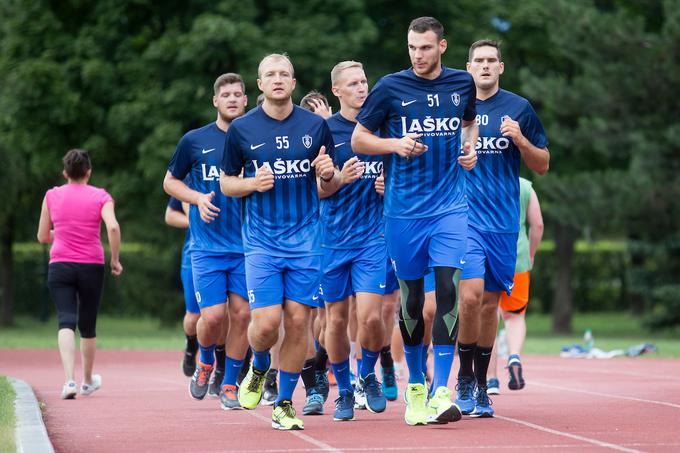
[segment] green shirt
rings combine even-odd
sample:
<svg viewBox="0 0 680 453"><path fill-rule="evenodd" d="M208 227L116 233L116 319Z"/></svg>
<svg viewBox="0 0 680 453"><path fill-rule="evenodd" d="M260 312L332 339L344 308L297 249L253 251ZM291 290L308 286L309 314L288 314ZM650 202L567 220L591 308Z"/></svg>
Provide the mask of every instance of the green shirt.
<svg viewBox="0 0 680 453"><path fill-rule="evenodd" d="M515 273L521 273L531 270L531 263L529 251L529 242L526 219L527 209L529 203L532 190L532 184L529 180L519 177L520 187L520 215L519 219L520 223L520 228L517 245L517 258L515 270Z"/></svg>

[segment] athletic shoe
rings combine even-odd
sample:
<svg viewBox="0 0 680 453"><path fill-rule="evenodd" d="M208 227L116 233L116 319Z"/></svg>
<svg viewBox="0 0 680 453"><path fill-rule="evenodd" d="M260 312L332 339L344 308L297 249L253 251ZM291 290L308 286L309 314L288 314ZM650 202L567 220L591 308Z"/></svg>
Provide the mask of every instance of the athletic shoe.
<svg viewBox="0 0 680 453"><path fill-rule="evenodd" d="M304 425L303 421L297 418L295 411L290 400L281 400L274 408L272 414L272 427L281 430L304 430Z"/></svg>
<svg viewBox="0 0 680 453"><path fill-rule="evenodd" d="M387 401L382 391L380 382L377 379L374 373L372 373L363 378L360 377L360 383L365 395L366 407L371 413L380 413L386 410Z"/></svg>
<svg viewBox="0 0 680 453"><path fill-rule="evenodd" d="M407 424L412 426L419 425L427 425L428 421L428 410L426 405L427 397L427 390L424 384L408 384L405 393L405 398L407 401L405 415L405 420Z"/></svg>
<svg viewBox="0 0 680 453"><path fill-rule="evenodd" d="M388 368L382 368L382 376L383 380L382 385L383 393L388 401L395 401L398 397L398 389L396 381L395 372L393 366Z"/></svg>
<svg viewBox="0 0 680 453"><path fill-rule="evenodd" d="M475 396L476 380L473 376L469 377L459 377L457 387L456 385L457 395L455 403L463 414L470 414L475 408Z"/></svg>
<svg viewBox="0 0 680 453"><path fill-rule="evenodd" d="M328 398L329 390L329 381L327 375L327 370L325 369L323 370L319 370L315 371L315 388L318 393L322 395L324 404Z"/></svg>
<svg viewBox="0 0 680 453"><path fill-rule="evenodd" d="M195 399L202 400L208 392L210 378L214 366L203 364L198 360L198 365L196 368L189 386L190 395Z"/></svg>
<svg viewBox="0 0 680 453"><path fill-rule="evenodd" d="M470 414L471 417L477 417L482 418L493 417L494 413L492 406L492 402L487 393L487 389L482 387L478 387L476 393L476 404L474 410Z"/></svg>
<svg viewBox="0 0 680 453"><path fill-rule="evenodd" d="M63 387L61 395L61 399L75 399L77 394L77 387L75 381L71 380L65 383Z"/></svg>
<svg viewBox="0 0 680 453"><path fill-rule="evenodd" d="M343 390L339 392L339 396L335 401L335 407L333 417L334 421L347 421L354 420L354 404L355 404L353 391L349 390Z"/></svg>
<svg viewBox="0 0 680 453"><path fill-rule="evenodd" d="M210 381L209 387L208 394L213 397L220 397L220 389L224 376L224 369L215 368L215 371Z"/></svg>
<svg viewBox="0 0 680 453"><path fill-rule="evenodd" d="M357 381L354 385L354 408L358 410L366 410L366 396L364 390L360 385L360 381Z"/></svg>
<svg viewBox="0 0 680 453"><path fill-rule="evenodd" d="M92 380L91 384L87 384L83 382L81 385L80 392L81 395L85 396L89 395L101 387L102 380L101 375L93 374L92 376Z"/></svg>
<svg viewBox="0 0 680 453"><path fill-rule="evenodd" d="M492 395L496 395L500 394L500 386L499 381L497 378L487 379L487 394Z"/></svg>
<svg viewBox="0 0 680 453"><path fill-rule="evenodd" d="M260 404L265 406L269 406L273 405L276 400L278 396L277 375L277 369L270 369L267 373L265 379L263 390L263 395Z"/></svg>
<svg viewBox="0 0 680 453"><path fill-rule="evenodd" d="M222 409L225 410L242 409L242 408L238 400L237 390L238 391L237 387L233 385L226 384L221 387L220 396L220 401Z"/></svg>
<svg viewBox="0 0 680 453"><path fill-rule="evenodd" d="M509 379L508 386L510 390L519 390L523 389L525 385L525 381L523 377L522 367L521 360L513 358L509 362L507 368L509 372Z"/></svg>
<svg viewBox="0 0 680 453"><path fill-rule="evenodd" d="M255 370L252 365L251 365L247 373L238 390L238 400L242 407L246 409L254 409L260 402L262 398L263 387L266 374L266 371Z"/></svg>
<svg viewBox="0 0 680 453"><path fill-rule="evenodd" d="M436 389L434 394L428 401L427 405L429 412L428 423L433 424L441 424L451 422L455 422L461 419L462 415L458 407L451 400L452 393L446 386L441 386Z"/></svg>
<svg viewBox="0 0 680 453"><path fill-rule="evenodd" d="M323 406L324 402L323 395L319 393L317 388L312 388L306 398L305 403L303 407L302 414L305 415L323 415Z"/></svg>
<svg viewBox="0 0 680 453"><path fill-rule="evenodd" d="M196 368L196 353L185 350L184 355L182 362L182 368L183 372L186 377L192 377L193 373Z"/></svg>

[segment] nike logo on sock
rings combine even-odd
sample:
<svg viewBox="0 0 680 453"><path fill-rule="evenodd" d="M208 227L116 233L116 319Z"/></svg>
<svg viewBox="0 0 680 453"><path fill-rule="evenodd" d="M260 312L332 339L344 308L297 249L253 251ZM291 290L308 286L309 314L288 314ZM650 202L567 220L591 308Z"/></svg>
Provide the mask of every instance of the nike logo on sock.
<svg viewBox="0 0 680 453"><path fill-rule="evenodd" d="M442 352L437 354L439 355L437 356L446 356L454 354L451 352Z"/></svg>
<svg viewBox="0 0 680 453"><path fill-rule="evenodd" d="M304 371L309 369L313 367L313 365L309 365L311 366L303 367L302 370Z"/></svg>
<svg viewBox="0 0 680 453"><path fill-rule="evenodd" d="M466 349L460 348L459 351L462 352L468 352L472 350L470 347L470 349Z"/></svg>

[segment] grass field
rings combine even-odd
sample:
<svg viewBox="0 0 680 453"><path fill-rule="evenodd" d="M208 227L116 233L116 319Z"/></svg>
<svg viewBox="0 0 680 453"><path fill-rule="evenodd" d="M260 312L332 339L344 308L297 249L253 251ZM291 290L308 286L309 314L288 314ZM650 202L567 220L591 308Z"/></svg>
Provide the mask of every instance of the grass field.
<svg viewBox="0 0 680 453"><path fill-rule="evenodd" d="M15 394L11 385L5 376L0 376L0 453L7 453L16 451L14 435L15 425L15 419L14 406Z"/></svg>
<svg viewBox="0 0 680 453"><path fill-rule="evenodd" d="M625 348L644 341L654 343L660 351L648 357L680 357L680 349L679 332L651 333L643 328L637 319L627 314L607 313L576 314L573 321L573 334L556 336L550 332L551 320L549 316L535 314L528 316L528 336L525 353L558 355L562 345L580 343L585 329L592 329L596 347L606 350ZM98 321L97 332L99 348L110 349L178 350L183 347L184 338L180 325L170 328L160 328L157 319L143 319L117 318L103 316ZM0 348L56 348L56 320L53 319L46 323L27 318L19 318L16 322L16 327L0 329Z"/></svg>

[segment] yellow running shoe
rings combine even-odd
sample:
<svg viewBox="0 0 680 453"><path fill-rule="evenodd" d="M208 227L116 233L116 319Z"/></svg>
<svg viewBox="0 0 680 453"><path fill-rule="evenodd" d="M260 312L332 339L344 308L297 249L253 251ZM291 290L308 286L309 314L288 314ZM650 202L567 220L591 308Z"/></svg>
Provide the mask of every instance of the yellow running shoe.
<svg viewBox="0 0 680 453"><path fill-rule="evenodd" d="M429 412L428 423L433 424L442 424L450 422L454 422L460 420L462 416L458 407L452 402L451 397L452 393L446 386L439 386L436 390L433 396L429 400L427 404L428 412Z"/></svg>
<svg viewBox="0 0 680 453"><path fill-rule="evenodd" d="M251 365L238 390L238 400L241 406L246 409L255 409L262 399L263 387L267 371L262 371L254 369L252 365Z"/></svg>
<svg viewBox="0 0 680 453"><path fill-rule="evenodd" d="M408 384L405 394L406 405L405 420L407 424L412 426L417 425L427 425L428 421L428 409L426 405L427 399L427 391L424 384Z"/></svg>
<svg viewBox="0 0 680 453"><path fill-rule="evenodd" d="M282 400L274 408L272 414L272 427L281 430L304 430L304 425L303 421L296 417L296 413L290 400Z"/></svg>

